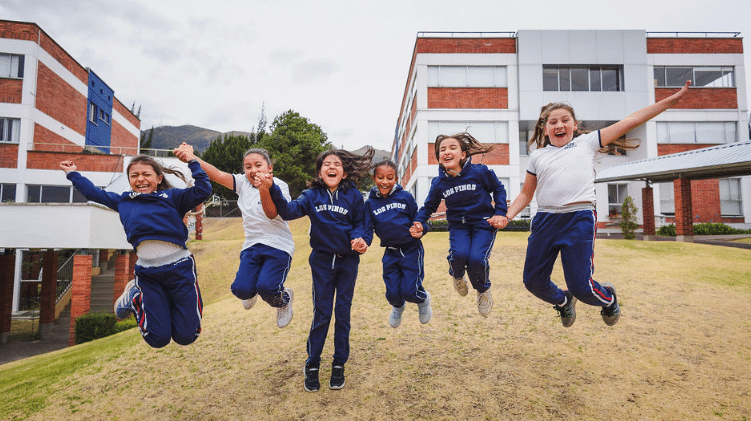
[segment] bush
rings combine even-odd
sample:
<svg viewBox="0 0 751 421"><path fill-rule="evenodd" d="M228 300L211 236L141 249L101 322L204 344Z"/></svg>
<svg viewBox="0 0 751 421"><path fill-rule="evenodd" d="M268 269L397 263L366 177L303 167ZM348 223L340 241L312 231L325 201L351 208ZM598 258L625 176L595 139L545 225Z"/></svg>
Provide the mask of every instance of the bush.
<svg viewBox="0 0 751 421"><path fill-rule="evenodd" d="M622 212L620 225L623 233L624 239L631 240L636 238L635 231L638 227L636 220L636 214L638 209L635 206L633 200L629 195L624 200L622 206Z"/></svg>
<svg viewBox="0 0 751 421"><path fill-rule="evenodd" d="M511 220L503 231L530 231L530 219L523 219L521 220ZM431 231L448 231L448 223L446 219L440 220L429 221Z"/></svg>
<svg viewBox="0 0 751 421"><path fill-rule="evenodd" d="M676 230L676 228L674 224L669 224L671 225L666 225L659 228L659 229L656 233L656 235L661 236L669 236L674 237L677 235Z"/></svg>
<svg viewBox="0 0 751 421"><path fill-rule="evenodd" d="M722 235L745 234L751 234L751 230L742 230L731 227L721 223L702 223L693 225L693 235ZM662 226L657 232L656 234L662 236L677 236L675 224L671 224L666 226Z"/></svg>
<svg viewBox="0 0 751 421"><path fill-rule="evenodd" d="M136 326L135 318L131 318L118 322L117 317L111 313L93 313L80 316L76 319L75 330L75 336L76 344L80 344L112 335Z"/></svg>

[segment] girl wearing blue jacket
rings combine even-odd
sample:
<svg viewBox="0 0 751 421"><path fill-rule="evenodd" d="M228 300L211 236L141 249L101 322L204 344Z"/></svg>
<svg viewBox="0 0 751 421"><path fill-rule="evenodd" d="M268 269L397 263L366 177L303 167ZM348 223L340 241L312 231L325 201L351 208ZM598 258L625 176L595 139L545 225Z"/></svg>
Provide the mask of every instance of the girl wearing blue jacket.
<svg viewBox="0 0 751 421"><path fill-rule="evenodd" d="M101 204L118 212L128 241L139 256L135 266L135 279L130 281L115 305L115 314L122 319L134 312L141 333L145 341L154 348L164 347L172 340L181 345L192 344L201 333L202 301L197 281L195 260L186 246L188 231L183 219L184 215L207 199L212 191L208 176L194 159L188 163L195 185L185 189L174 189L165 178L165 172L184 178L178 171L166 168L149 156L140 155L131 159L126 171L132 191L119 194L103 191L79 173L74 161L62 161L59 166L66 172L66 176L87 199Z"/></svg>
<svg viewBox="0 0 751 421"><path fill-rule="evenodd" d="M383 279L386 286L386 299L393 307L389 320L390 327L396 328L400 326L406 302L417 303L419 319L422 324L428 323L432 316L430 294L423 288L424 268L424 250L420 239L411 237L409 230L417 213L417 205L412 195L404 190L398 183L397 168L393 161L385 160L374 165L373 181L375 185L371 190L366 204L365 233L364 239L368 245L372 242L374 230L380 239L380 245L385 248L382 260L383 266Z"/></svg>
<svg viewBox="0 0 751 421"><path fill-rule="evenodd" d="M359 262L359 255L367 250L367 244L363 241L365 212L364 197L356 186L362 177L367 176L374 150L370 149L362 157L343 150L327 150L318 156L316 162L316 177L296 200L288 202L270 176L264 177L259 187L262 197L266 197L263 190L267 189L276 211L285 220L291 220L306 216L310 219L310 245L312 249L309 259L312 275L314 313L307 344L308 357L304 369L305 378L304 387L306 391L317 391L320 387L318 376L322 352L333 312L335 317L334 350L329 388L340 389L344 387L344 366L349 356L350 312Z"/></svg>
<svg viewBox="0 0 751 421"><path fill-rule="evenodd" d="M477 293L477 304L479 313L487 318L493 304L490 288L488 260L494 243L496 232L505 217L507 206L505 189L492 170L483 164L471 164L471 155L488 152L494 147L483 145L467 132L450 136L438 135L435 144L435 153L440 165L439 176L433 179L430 190L422 208L418 212L413 226L410 230L412 235L418 238L429 230L427 221L440 205L441 199L445 201L450 246L447 258L449 263L449 273L453 279L454 288L462 296L467 296L468 290L465 273Z"/></svg>

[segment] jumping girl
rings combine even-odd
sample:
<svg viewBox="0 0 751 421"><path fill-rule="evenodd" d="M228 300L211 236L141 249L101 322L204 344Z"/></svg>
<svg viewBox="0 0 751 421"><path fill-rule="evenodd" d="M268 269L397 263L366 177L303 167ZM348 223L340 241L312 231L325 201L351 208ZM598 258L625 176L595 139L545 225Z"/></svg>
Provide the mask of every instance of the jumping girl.
<svg viewBox="0 0 751 421"><path fill-rule="evenodd" d="M173 188L165 178L164 173L177 175L185 181L184 177L180 172L164 167L150 156L138 155L131 160L126 171L132 191L119 194L103 191L79 173L74 161L61 161L60 167L73 184L87 199L101 204L118 212L128 240L138 255L135 267L135 279L130 281L115 305L115 314L122 319L134 312L141 333L145 341L154 348L164 347L172 340L181 345L192 344L201 333L202 301L196 275L196 266L194 258L186 246L188 231L183 219L185 214L208 198L212 191L208 176L195 160L188 162L195 185L184 189Z"/></svg>
<svg viewBox="0 0 751 421"><path fill-rule="evenodd" d="M536 191L538 210L532 221L523 276L525 286L533 294L542 300L551 304L558 313L564 327L570 327L576 319L575 305L577 300L589 305L601 307L601 317L608 326L616 325L621 313L614 285L600 284L592 278L593 270L594 240L596 235L595 188L594 160L597 153L612 144L624 148L638 148L638 143L620 138L628 132L675 105L687 92L690 81L681 90L669 97L635 112L621 121L597 131L582 134L572 106L562 103L552 103L542 107L530 145L535 144L537 148L530 154L525 181L521 192L513 202L501 225L505 227L508 221L528 205ZM550 276L559 251L565 279L568 290L564 291L553 283Z"/></svg>
<svg viewBox="0 0 751 421"><path fill-rule="evenodd" d="M362 157L343 150L327 150L318 156L316 162L316 178L308 184L309 188L303 191L296 200L290 201L285 199L279 186L274 183L270 177L260 177L259 190L268 189L274 208L284 220L296 219L307 215L310 219L310 245L312 249L309 259L312 275L314 313L307 344L308 357L304 369L305 379L303 388L307 391L317 391L321 387L318 376L322 352L333 312L335 316L334 351L329 388L340 389L345 385L344 366L349 356L350 312L359 262L359 255L367 250L367 245L363 239L365 211L363 195L357 188L359 181L368 174L374 150L370 149Z"/></svg>
<svg viewBox="0 0 751 421"><path fill-rule="evenodd" d="M386 299L393 307L389 319L390 326L396 328L400 326L406 302L417 303L419 319L422 324L428 323L432 316L430 294L423 288L424 269L423 265L424 253L421 239L412 237L409 230L417 213L417 205L412 195L402 189L398 182L395 163L389 160L384 160L374 165L373 181L375 185L371 190L366 204L365 231L364 239L368 245L372 242L374 229L380 240L380 245L385 248L382 260L383 266L383 279L386 286Z"/></svg>
<svg viewBox="0 0 751 421"><path fill-rule="evenodd" d="M435 153L440 165L439 176L433 179L430 190L422 208L418 212L413 225L410 229L412 236L418 238L429 230L427 221L440 205L441 200L445 201L450 246L447 258L454 287L461 296L467 296L468 290L465 273L477 293L478 312L486 318L493 306L488 260L493 246L497 229L505 218L507 206L505 189L492 170L483 164L471 164L471 155L489 152L494 145L483 145L468 133L460 133L452 136L438 135L435 144Z"/></svg>
<svg viewBox="0 0 751 421"><path fill-rule="evenodd" d="M241 300L244 308L248 310L254 306L259 295L264 301L277 310L277 327L284 328L291 322L293 315L292 303L293 299L293 291L283 286L291 265L294 248L294 244L291 232L286 221L276 215L269 219L264 211L261 194L257 187L257 175L271 174L273 167L268 152L263 149L251 149L246 152L243 159L243 174L229 174L196 157L192 146L183 143L180 147L174 150L175 155L184 162L197 160L210 179L230 189L238 195L238 203L243 219L245 238L240 255L240 264L234 281L231 286L232 293ZM290 200L289 190L286 183L274 177L273 182L278 186L286 199Z"/></svg>

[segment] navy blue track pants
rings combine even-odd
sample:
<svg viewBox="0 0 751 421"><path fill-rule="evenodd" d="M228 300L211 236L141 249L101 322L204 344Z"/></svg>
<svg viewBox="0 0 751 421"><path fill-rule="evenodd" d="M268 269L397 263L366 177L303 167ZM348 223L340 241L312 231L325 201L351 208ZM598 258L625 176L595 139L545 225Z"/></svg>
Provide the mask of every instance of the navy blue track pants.
<svg viewBox="0 0 751 421"><path fill-rule="evenodd" d="M251 298L257 294L272 307L281 308L289 302L289 296L284 291L284 284L291 266L292 257L284 251L259 243L243 250L240 255L240 264L234 281L231 287L231 292L237 297L243 300Z"/></svg>
<svg viewBox="0 0 751 421"><path fill-rule="evenodd" d="M489 259L495 239L497 230L493 228L467 224L458 224L450 226L449 235L450 248L447 258L449 265L449 274L455 278L462 278L466 273L474 289L481 293L489 289L491 285L489 278ZM487 221L481 222L487 225Z"/></svg>
<svg viewBox="0 0 751 421"><path fill-rule="evenodd" d="M410 244L398 247L386 247L382 260L383 268L383 278L386 288L385 297L393 307L402 307L406 302L423 303L427 296L422 284L424 277L424 250L421 241L415 241Z"/></svg>

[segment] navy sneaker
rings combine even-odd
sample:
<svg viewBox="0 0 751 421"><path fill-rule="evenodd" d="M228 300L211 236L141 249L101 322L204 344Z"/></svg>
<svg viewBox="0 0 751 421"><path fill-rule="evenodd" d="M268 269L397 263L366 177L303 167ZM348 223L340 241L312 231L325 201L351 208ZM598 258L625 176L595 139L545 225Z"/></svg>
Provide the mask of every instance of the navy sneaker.
<svg viewBox="0 0 751 421"><path fill-rule="evenodd" d="M304 368L305 379L304 384L304 389L309 392L314 392L320 390L319 373L319 367L314 367L306 365Z"/></svg>
<svg viewBox="0 0 751 421"><path fill-rule="evenodd" d="M559 314L563 326L568 327L572 326L576 319L575 307L577 300L569 291L565 291L566 300L565 304L552 306Z"/></svg>
<svg viewBox="0 0 751 421"><path fill-rule="evenodd" d="M335 390L342 389L345 384L344 369L343 365L333 365L330 379L329 388Z"/></svg>
<svg viewBox="0 0 751 421"><path fill-rule="evenodd" d="M621 313L617 298L615 289L612 284L602 284L602 286L609 290L613 297L613 302L608 306L603 306L600 313L604 322L609 326L615 325L618 321Z"/></svg>
<svg viewBox="0 0 751 421"><path fill-rule="evenodd" d="M124 319L128 317L132 314L134 314L134 310L132 304L134 298L139 291L135 284L134 278L127 283L121 296L116 301L114 307L114 313L118 319Z"/></svg>

